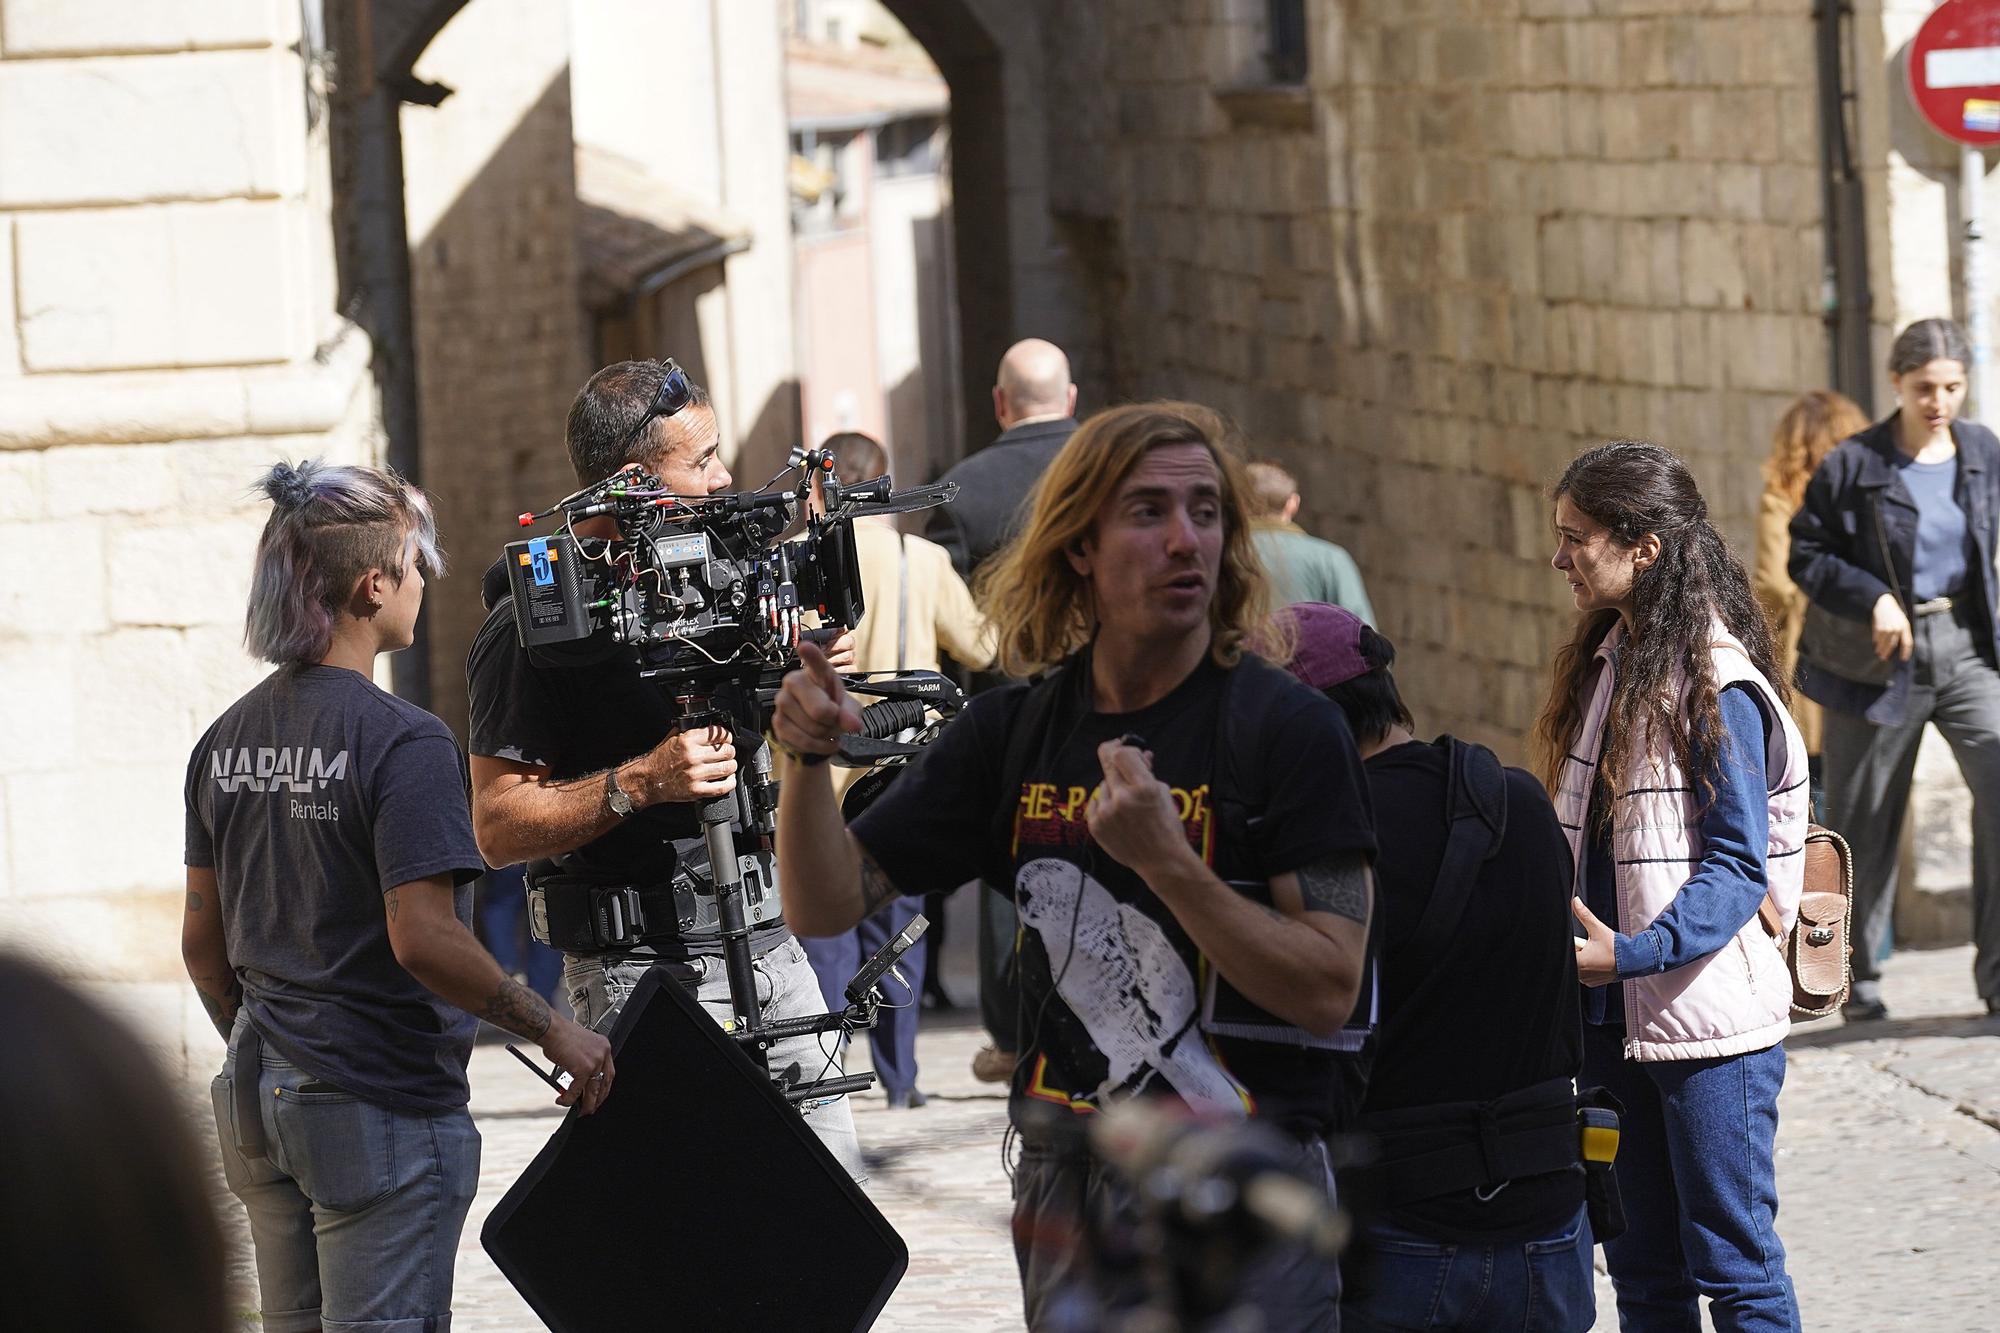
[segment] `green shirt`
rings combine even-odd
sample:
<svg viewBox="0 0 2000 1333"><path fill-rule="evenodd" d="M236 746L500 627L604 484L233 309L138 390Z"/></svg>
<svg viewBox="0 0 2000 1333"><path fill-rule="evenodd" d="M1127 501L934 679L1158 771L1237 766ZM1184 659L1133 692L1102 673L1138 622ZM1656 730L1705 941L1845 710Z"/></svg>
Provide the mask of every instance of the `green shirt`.
<svg viewBox="0 0 2000 1333"><path fill-rule="evenodd" d="M1271 580L1274 604L1280 606L1309 601L1325 602L1346 608L1373 627L1374 615L1356 562L1341 546L1313 537L1293 524L1258 524L1253 533L1253 542Z"/></svg>

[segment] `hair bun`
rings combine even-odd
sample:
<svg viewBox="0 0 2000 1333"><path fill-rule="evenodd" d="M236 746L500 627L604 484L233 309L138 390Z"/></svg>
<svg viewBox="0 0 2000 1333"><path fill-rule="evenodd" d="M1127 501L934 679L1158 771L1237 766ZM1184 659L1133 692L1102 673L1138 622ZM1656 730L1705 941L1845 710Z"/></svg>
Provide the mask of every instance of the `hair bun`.
<svg viewBox="0 0 2000 1333"><path fill-rule="evenodd" d="M296 468L285 462L276 463L260 482L260 487L275 505L282 509L293 510L301 508L314 498L313 477L318 470L317 462L309 460L302 463Z"/></svg>

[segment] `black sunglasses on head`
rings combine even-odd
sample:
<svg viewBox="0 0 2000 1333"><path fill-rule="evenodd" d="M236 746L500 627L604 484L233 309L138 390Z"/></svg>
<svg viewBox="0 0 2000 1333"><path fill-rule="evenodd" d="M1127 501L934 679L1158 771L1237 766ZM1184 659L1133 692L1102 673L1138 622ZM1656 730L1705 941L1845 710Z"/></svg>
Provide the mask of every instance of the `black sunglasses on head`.
<svg viewBox="0 0 2000 1333"><path fill-rule="evenodd" d="M647 410L624 435L619 446L621 454L628 447L654 418L670 418L689 405L693 398L693 385L686 373L672 358L665 360L666 373Z"/></svg>

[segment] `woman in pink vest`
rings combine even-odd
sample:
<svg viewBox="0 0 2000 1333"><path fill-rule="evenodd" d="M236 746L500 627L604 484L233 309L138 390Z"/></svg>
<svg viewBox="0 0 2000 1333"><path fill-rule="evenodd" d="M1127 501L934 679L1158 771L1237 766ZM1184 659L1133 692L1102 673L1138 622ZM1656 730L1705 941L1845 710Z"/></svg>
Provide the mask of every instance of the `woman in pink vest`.
<svg viewBox="0 0 2000 1333"><path fill-rule="evenodd" d="M1581 454L1555 487L1556 569L1567 577L1580 616L1575 634L1557 656L1551 693L1537 727L1543 770L1576 860L1577 969L1585 990L1583 1085L1603 1084L1625 1103L1624 1131L1616 1169L1630 1228L1605 1248L1624 1330L1698 1329L1698 1295L1708 1296L1716 1329L1798 1329L1800 1316L1774 1223L1777 1209L1773 1156L1791 993L1789 973L1757 917L1768 896L1789 928L1797 913L1809 792L1806 752L1788 708L1768 626L1744 570L1709 520L1707 506L1685 464L1659 445L1616 441Z"/></svg>

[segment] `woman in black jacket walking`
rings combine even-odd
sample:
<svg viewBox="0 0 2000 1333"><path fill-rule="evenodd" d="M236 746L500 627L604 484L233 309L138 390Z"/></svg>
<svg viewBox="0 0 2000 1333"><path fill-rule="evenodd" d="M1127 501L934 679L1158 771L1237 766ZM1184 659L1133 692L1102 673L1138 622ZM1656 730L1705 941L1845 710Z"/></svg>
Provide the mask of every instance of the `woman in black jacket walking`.
<svg viewBox="0 0 2000 1333"><path fill-rule="evenodd" d="M1853 958L1854 992L1844 1011L1850 1021L1885 1018L1878 972L1891 940L1897 850L1919 743L1928 721L1949 741L1974 799L1973 878L1975 982L1989 1012L2000 1013L2000 673L1995 640L1995 526L2000 517L2000 440L1979 424L1955 419L1964 402L1969 354L1964 333L1951 321L1933 318L1906 327L1893 346L1889 367L1899 406L1891 416L1840 444L1817 469L1791 527L1790 573L1810 602L1800 644L1799 688L1825 707L1824 755L1828 821L1853 846L1857 935Z"/></svg>

